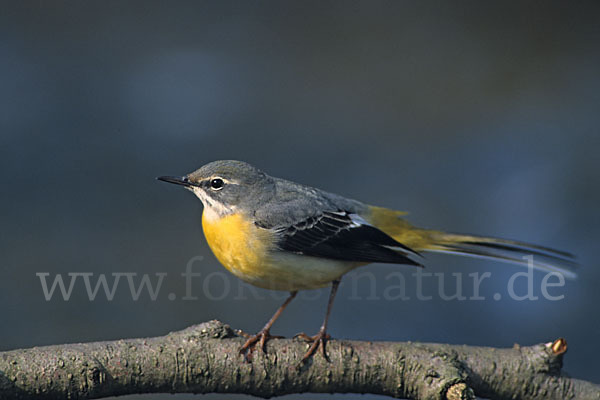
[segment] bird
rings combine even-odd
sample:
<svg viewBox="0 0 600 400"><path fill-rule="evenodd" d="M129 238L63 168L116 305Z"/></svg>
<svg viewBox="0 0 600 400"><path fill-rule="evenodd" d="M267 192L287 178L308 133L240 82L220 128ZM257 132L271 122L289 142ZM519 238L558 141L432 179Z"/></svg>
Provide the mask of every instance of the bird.
<svg viewBox="0 0 600 400"><path fill-rule="evenodd" d="M326 344L328 339L327 326L336 294L343 275L359 267L373 263L400 264L423 268L423 252L436 252L492 259L522 265L528 265L524 255L535 255L534 268L557 272L567 277L574 277L577 264L574 256L570 253L520 241L473 235L452 233L413 226L405 218L405 212L367 204L319 189L272 176L245 162L234 160L221 160L211 162L184 176L159 176L158 180L183 186L194 193L203 204L202 221L203 233L210 248L220 263L235 276L250 284L261 288L289 292L289 296L259 332L248 336L240 351L249 361L257 345L265 353L268 340L275 337L270 332L275 321L301 290L331 287L324 320L317 334L309 336L304 333L297 335L311 343L302 360L306 361L319 350L327 360Z"/></svg>

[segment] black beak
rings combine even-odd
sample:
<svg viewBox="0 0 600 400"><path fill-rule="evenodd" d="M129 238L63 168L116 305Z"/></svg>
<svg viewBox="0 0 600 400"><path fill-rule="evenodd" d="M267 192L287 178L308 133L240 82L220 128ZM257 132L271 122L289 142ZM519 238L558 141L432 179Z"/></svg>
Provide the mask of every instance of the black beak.
<svg viewBox="0 0 600 400"><path fill-rule="evenodd" d="M179 185L182 185L187 187L194 186L194 185L187 177L183 176L184 177L165 176L161 176L156 178L158 180L162 181Z"/></svg>

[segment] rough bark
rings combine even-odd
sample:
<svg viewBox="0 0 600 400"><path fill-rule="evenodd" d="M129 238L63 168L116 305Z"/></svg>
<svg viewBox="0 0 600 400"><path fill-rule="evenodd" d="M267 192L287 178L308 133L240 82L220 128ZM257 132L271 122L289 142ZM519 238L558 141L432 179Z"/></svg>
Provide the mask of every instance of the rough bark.
<svg viewBox="0 0 600 400"><path fill-rule="evenodd" d="M245 393L266 398L291 393L371 393L411 399L473 399L475 394L482 397L496 399L600 399L600 386L561 375L560 371L566 343L562 338L551 343L505 349L437 344L332 340L328 342L329 363L319 354L304 364L299 363L308 344L295 339L272 339L267 346L267 354L255 350L251 363L245 362L238 350L244 339L237 336L228 326L215 320L161 337L51 346L0 352L0 398L31 399L87 399L138 393Z"/></svg>

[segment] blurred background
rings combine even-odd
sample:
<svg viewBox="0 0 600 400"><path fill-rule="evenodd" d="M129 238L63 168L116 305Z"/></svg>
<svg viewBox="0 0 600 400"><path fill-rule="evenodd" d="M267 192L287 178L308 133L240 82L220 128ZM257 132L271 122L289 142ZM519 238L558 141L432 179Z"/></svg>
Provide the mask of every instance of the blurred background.
<svg viewBox="0 0 600 400"><path fill-rule="evenodd" d="M600 333L598 246L600 242L600 135L598 131L600 100L600 9L598 2L565 2L236 1L94 1L2 1L0 17L0 224L0 303L2 307L0 350L64 343L162 335L208 319L218 319L249 332L258 331L286 295L243 286L220 266L204 242L200 222L202 205L190 192L154 180L157 175L183 175L215 159L241 159L275 175L383 206L410 211L409 220L421 226L519 239L572 251L580 261L579 278L549 292L564 299L552 302L540 295L543 272L533 274L534 300L517 301L506 296L508 279L522 269L495 262L438 255L426 256L427 272L444 273L446 293L456 292L453 273L462 273L464 295L473 296L469 273L493 273L480 287L481 301L442 300L437 279L424 280L423 293L433 295L427 302L415 298L413 270L406 266L376 265L352 272L344 281L329 324L333 337L364 340L427 341L503 347L539 343L565 337L569 344L564 371L578 378L600 382L598 337ZM145 292L134 302L124 278L111 302L101 293L91 302L80 279L67 302L57 293L47 302L37 273L48 272L49 286L57 273L84 272L107 275L122 272L145 274L168 273L154 302ZM308 292L295 301L274 327L274 334L316 333L324 315L328 289ZM405 277L408 300L390 300L385 295L398 271ZM205 257L192 268L202 276L193 279L193 300L185 300L185 265L196 256ZM526 279L519 279L515 291L526 293ZM161 395L139 395L132 398L157 399ZM288 398L320 398L316 394Z"/></svg>

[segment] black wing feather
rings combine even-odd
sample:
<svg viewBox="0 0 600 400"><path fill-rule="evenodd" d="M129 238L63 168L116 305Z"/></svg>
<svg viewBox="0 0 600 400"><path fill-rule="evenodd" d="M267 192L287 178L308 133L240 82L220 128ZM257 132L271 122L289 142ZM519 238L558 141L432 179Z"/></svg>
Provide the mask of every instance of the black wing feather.
<svg viewBox="0 0 600 400"><path fill-rule="evenodd" d="M373 262L407 264L420 266L419 263L409 258L408 254L419 254L398 242L380 230L370 225L355 223L347 212L325 212L319 216L306 219L286 229L281 229L281 235L278 245L281 250L317 257L348 261L365 262L369 263Z"/></svg>

